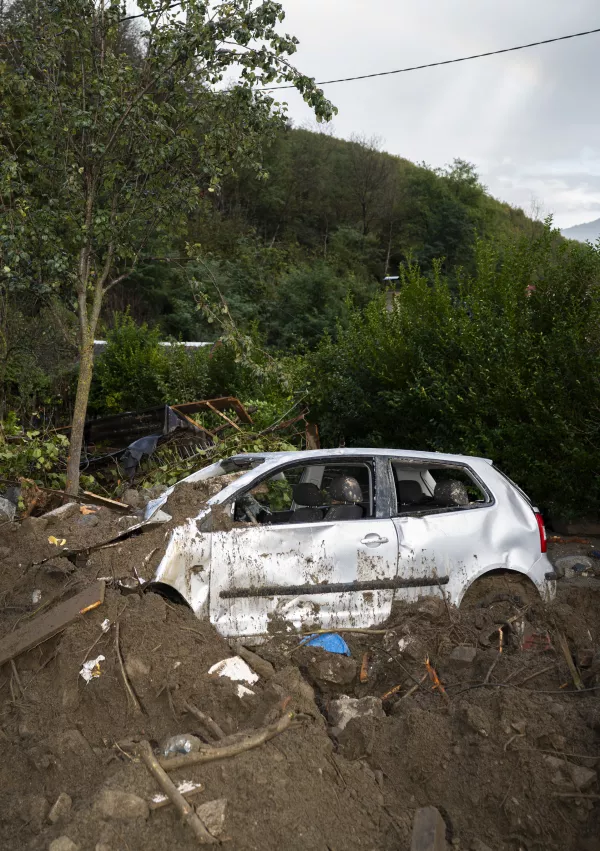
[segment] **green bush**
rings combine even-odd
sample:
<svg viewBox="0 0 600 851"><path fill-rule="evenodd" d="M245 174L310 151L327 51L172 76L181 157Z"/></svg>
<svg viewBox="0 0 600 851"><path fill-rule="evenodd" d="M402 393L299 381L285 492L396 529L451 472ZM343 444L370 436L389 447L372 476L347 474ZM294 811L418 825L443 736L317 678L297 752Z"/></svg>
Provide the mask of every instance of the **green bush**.
<svg viewBox="0 0 600 851"><path fill-rule="evenodd" d="M489 456L546 509L567 516L600 510L600 292L600 252L588 246L559 241L548 225L540 238L512 245L502 255L482 242L476 246L476 272L472 277L459 272L450 284L437 266L431 279L426 279L414 265L403 270L394 310L388 312L382 299L372 303L366 310L353 312L348 329L340 328L336 342L327 337L308 361L306 372L314 412L320 424L322 438L335 446L342 435L348 445L375 445Z"/></svg>

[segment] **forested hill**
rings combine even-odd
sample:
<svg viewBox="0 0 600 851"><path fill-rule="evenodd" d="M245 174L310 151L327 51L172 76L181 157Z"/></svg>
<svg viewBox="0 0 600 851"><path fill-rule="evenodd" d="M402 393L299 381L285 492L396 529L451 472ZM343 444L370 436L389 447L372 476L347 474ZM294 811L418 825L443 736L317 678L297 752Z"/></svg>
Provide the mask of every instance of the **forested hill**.
<svg viewBox="0 0 600 851"><path fill-rule="evenodd" d="M188 232L167 235L166 257L183 257L186 243L200 245L204 263L192 270L178 261L153 261L107 300L103 319L110 325L112 312L129 307L135 320L159 324L163 334L186 339L212 339L217 332L195 308L193 282L203 290L221 289L235 320L254 323L269 345L281 349L313 346L324 330L334 329L337 321L344 318L349 298L357 306L365 305L381 289L384 275L396 275L400 264L412 255L427 272L435 258L445 258L446 269L471 265L476 236L502 241L516 234L537 232L542 226L529 220L522 211L493 199L481 184L473 166L459 159L445 169L435 170L380 151L375 143L364 140L344 141L329 134L289 128L278 135L266 154L263 179L243 174L226 181L218 194L208 195L200 215L188 223Z"/></svg>

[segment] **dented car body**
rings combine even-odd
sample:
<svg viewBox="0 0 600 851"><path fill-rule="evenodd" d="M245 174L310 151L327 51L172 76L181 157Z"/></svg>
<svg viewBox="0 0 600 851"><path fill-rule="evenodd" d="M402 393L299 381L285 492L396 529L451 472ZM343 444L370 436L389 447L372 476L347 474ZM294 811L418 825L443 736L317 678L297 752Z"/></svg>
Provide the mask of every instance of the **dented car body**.
<svg viewBox="0 0 600 851"><path fill-rule="evenodd" d="M207 617L225 637L259 637L285 621L288 629L366 627L385 621L395 600L412 600L424 595L443 596L457 606L473 582L492 571L511 571L529 578L545 600L555 595L551 564L545 553L545 535L540 515L522 491L484 458L386 449L337 449L313 451L240 455L209 466L182 481L193 483L215 478L215 485L225 484L195 516L173 530L153 581L159 590L176 591L200 617ZM147 507L147 522L165 504L169 491Z"/></svg>

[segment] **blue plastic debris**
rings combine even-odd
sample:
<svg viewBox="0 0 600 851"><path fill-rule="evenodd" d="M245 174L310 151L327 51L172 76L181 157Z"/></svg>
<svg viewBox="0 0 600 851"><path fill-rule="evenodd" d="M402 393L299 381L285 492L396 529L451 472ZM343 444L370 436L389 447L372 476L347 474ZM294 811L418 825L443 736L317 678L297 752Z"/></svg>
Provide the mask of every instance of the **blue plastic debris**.
<svg viewBox="0 0 600 851"><path fill-rule="evenodd" d="M600 559L600 551L598 550L594 550L590 553L593 558Z"/></svg>
<svg viewBox="0 0 600 851"><path fill-rule="evenodd" d="M325 634L315 634L310 636L303 642L309 646L315 646L320 647L329 652L349 656L351 656L351 651L344 639L338 633L327 633Z"/></svg>

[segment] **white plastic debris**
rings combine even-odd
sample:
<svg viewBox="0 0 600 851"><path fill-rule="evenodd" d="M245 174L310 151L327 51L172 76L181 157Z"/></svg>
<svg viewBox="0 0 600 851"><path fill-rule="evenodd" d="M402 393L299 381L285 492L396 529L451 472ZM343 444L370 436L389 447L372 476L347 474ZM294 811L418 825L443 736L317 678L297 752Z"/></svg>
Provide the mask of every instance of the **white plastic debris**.
<svg viewBox="0 0 600 851"><path fill-rule="evenodd" d="M217 674L221 677L224 676L233 681L240 682L244 682L250 685L258 681L259 677L240 656L233 656L225 659L217 663L210 668L208 674Z"/></svg>
<svg viewBox="0 0 600 851"><path fill-rule="evenodd" d="M252 691L252 690L241 684L237 684L237 691L238 697L242 698L249 695L252 696L256 693Z"/></svg>
<svg viewBox="0 0 600 851"><path fill-rule="evenodd" d="M182 781L177 787L179 792L184 795L188 793L192 792L202 787L202 784L191 781ZM152 801L155 803L161 803L167 800L167 796L159 793L152 796Z"/></svg>
<svg viewBox="0 0 600 851"><path fill-rule="evenodd" d="M105 633L109 630L111 623L110 621L107 617L101 624L101 629L103 633Z"/></svg>
<svg viewBox="0 0 600 851"><path fill-rule="evenodd" d="M41 599L42 595L42 593L40 589L35 589L32 594L32 603L35 604L39 603Z"/></svg>
<svg viewBox="0 0 600 851"><path fill-rule="evenodd" d="M92 679L97 678L101 675L100 662L105 661L105 655L100 655L95 659L86 661L79 672L81 677L89 684Z"/></svg>

